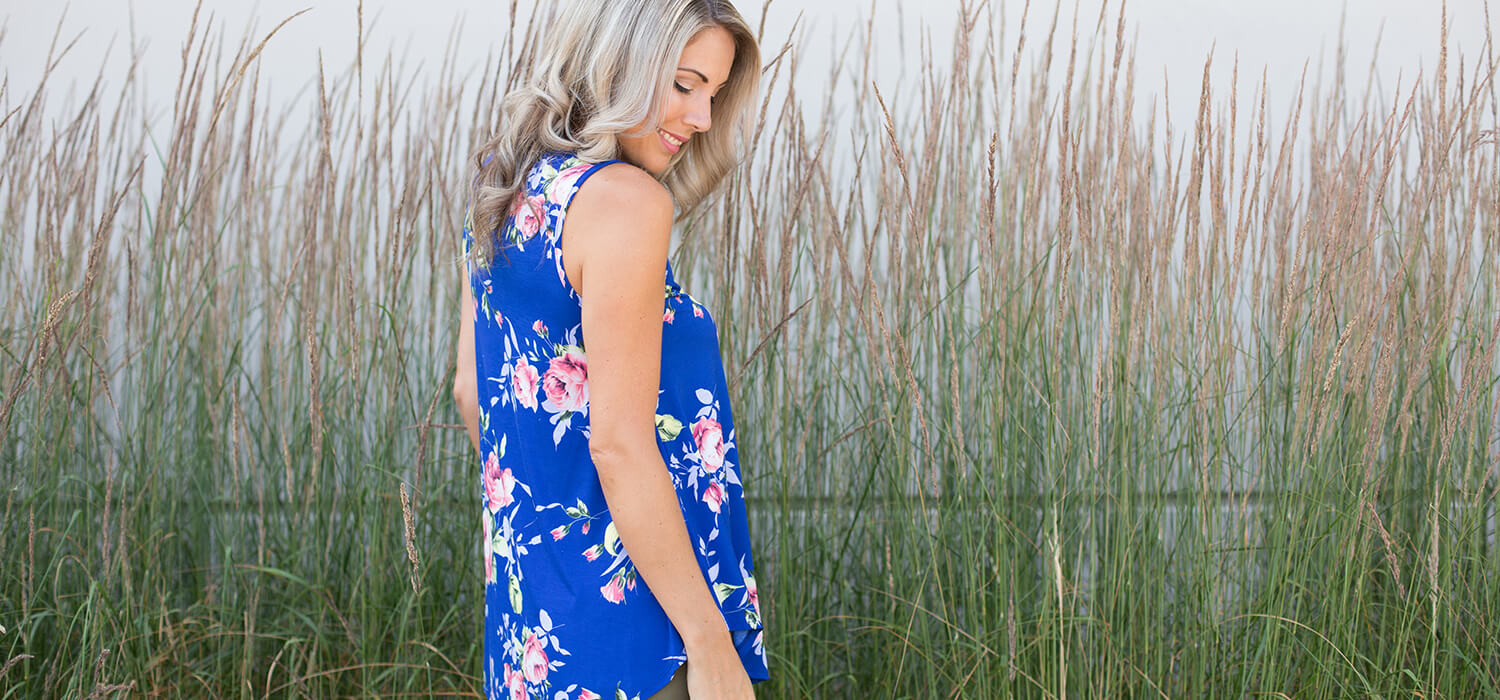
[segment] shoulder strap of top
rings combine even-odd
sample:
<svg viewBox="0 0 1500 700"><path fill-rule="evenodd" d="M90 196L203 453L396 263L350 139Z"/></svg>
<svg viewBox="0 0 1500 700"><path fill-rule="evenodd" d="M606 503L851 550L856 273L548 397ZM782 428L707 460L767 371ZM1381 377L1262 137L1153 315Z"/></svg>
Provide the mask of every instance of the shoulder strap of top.
<svg viewBox="0 0 1500 700"><path fill-rule="evenodd" d="M577 177L570 183L565 183L571 185L566 192L563 193L563 201L558 202L565 210L571 202L571 201L588 177L605 166L614 163L621 163L626 161L615 159L611 159L590 164L575 176Z"/></svg>

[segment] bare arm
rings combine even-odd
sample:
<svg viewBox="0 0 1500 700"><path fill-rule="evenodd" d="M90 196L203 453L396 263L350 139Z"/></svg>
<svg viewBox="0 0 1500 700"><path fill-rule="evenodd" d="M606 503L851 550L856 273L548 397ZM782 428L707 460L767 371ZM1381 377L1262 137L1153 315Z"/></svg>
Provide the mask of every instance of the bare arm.
<svg viewBox="0 0 1500 700"><path fill-rule="evenodd" d="M457 350L457 365L453 389L453 396L462 416L466 431L476 453L480 453L477 379L476 372L474 326L475 322L474 301L468 280L463 281L460 332Z"/></svg>
<svg viewBox="0 0 1500 700"><path fill-rule="evenodd" d="M665 267L672 217L671 195L644 171L625 165L609 165L593 175L575 196L566 219L564 253L571 281L581 294L582 322L589 366L590 450L621 542L695 659L734 652L728 630L694 555L677 495L656 443L655 412L659 387Z"/></svg>

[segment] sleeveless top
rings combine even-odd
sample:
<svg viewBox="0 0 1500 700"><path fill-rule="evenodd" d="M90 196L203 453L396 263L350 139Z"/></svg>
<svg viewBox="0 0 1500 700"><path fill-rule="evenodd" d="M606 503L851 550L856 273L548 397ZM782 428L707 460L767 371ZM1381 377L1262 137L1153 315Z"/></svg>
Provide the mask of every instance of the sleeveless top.
<svg viewBox="0 0 1500 700"><path fill-rule="evenodd" d="M484 687L487 698L570 700L647 698L665 686L686 658L684 642L634 566L613 523L589 449L588 362L581 324L580 298L565 275L559 238L567 207L586 178L610 162L588 163L569 153L547 153L532 166L498 236L496 252L488 268L465 264L475 304L475 354L479 400L484 577ZM680 288L669 263L665 266L660 381L655 423L659 449L674 485L697 560L752 682L769 679L733 422L715 325L707 309ZM466 216L463 235L465 253L473 246L472 216Z"/></svg>

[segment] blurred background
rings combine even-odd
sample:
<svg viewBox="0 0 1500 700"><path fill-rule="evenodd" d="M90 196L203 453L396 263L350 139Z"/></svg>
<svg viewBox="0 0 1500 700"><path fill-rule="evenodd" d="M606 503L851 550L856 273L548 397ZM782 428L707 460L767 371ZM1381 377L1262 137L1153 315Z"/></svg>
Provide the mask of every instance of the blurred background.
<svg viewBox="0 0 1500 700"><path fill-rule="evenodd" d="M718 319L737 423L772 677L760 697L1500 696L1500 586L1496 507L1500 478L1500 150L1492 20L1484 2L1222 2L777 2L739 5L762 34L766 98L747 161L701 209L677 221L671 258L679 279ZM482 696L479 471L450 399L468 161L555 6L544 3L203 4L74 2L64 7L21 0L0 11L0 697L203 697Z"/></svg>

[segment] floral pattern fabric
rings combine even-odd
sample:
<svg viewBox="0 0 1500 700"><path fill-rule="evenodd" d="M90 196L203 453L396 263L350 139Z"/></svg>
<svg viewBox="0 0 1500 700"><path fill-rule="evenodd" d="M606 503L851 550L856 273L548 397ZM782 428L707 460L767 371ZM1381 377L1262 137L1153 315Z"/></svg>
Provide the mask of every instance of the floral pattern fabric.
<svg viewBox="0 0 1500 700"><path fill-rule="evenodd" d="M502 249L487 267L466 266L475 305L475 358L480 400L480 482L485 590L484 690L488 698L570 700L647 698L665 686L686 658L683 641L635 568L611 518L588 447L589 429L588 357L582 333L580 298L565 276L559 237L568 205L586 178L612 161L589 163L567 153L548 153L532 166L497 240ZM664 271L662 356L656 422L657 443L675 488L696 557L752 681L769 679L734 429L715 325L708 311L676 283L669 261ZM472 220L467 217L462 231L466 254L473 244Z"/></svg>

